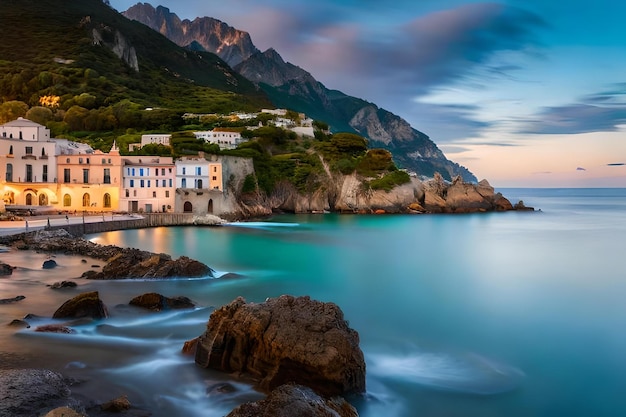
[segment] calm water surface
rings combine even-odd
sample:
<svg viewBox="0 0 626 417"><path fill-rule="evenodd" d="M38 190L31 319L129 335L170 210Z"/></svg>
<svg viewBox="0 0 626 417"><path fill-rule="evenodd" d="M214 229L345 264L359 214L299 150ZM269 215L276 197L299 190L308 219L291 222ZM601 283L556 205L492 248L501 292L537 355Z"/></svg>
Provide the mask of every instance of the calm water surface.
<svg viewBox="0 0 626 417"><path fill-rule="evenodd" d="M398 216L282 215L264 221L217 228L180 227L124 231L88 236L92 241L187 256L200 260L222 273L235 272L241 277L196 280L99 282L79 281L80 288L63 292L48 289L45 284L78 276L86 266L73 258L57 258L61 267L52 274L39 269L43 259L24 259L23 254L0 254L4 262L28 265L30 269L17 271L13 278L0 280L0 298L24 294L28 298L19 303L0 306L0 318L3 323L31 312L42 316L32 324L46 323L59 304L79 292L98 289L112 316L98 323L77 324L77 335L49 335L3 327L0 331L3 367L39 364L88 381L75 389L105 402L118 394L126 393L134 404L152 409L156 416L222 416L239 403L262 397L247 385L236 381L236 394L211 394L210 385L231 380L228 376L195 367L193 359L178 354L183 342L201 334L212 308L229 302L240 295L256 303L281 294L304 295L339 304L353 328L359 332L367 363L367 396L351 400L362 416L530 417L539 416L626 416L626 272L626 189L509 189L501 190L513 203L520 199L542 212L463 215L428 215ZM125 306L132 297L149 291L188 296L198 304L197 310L184 312L146 313Z"/></svg>

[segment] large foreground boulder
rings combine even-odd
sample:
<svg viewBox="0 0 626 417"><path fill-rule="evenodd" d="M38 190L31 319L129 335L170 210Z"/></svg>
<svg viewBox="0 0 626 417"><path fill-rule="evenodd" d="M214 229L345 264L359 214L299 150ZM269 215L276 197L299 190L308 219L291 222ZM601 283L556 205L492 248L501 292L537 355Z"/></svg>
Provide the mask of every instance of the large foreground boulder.
<svg viewBox="0 0 626 417"><path fill-rule="evenodd" d="M363 354L359 346L359 337L357 332L349 327L340 308L336 304L316 301L309 298L284 295L259 304L247 303L241 296L229 304L216 310L211 314L205 333L200 336L196 350L195 361L201 366L228 372L241 372L257 380L261 389L268 391L286 383L294 383L307 386L326 396L365 392L365 363Z"/></svg>
<svg viewBox="0 0 626 417"><path fill-rule="evenodd" d="M242 404L229 413L226 417L291 417L295 416L310 417L358 417L357 410L344 399L340 397L336 397L329 399L325 399L321 397L308 387L293 385L282 385L271 392L267 398L259 401Z"/></svg>
<svg viewBox="0 0 626 417"><path fill-rule="evenodd" d="M0 370L0 416L23 417L41 416L48 411L61 406L68 406L78 410L82 408L80 401L71 397L70 386L63 376L55 372L48 370L22 369L18 370Z"/></svg>
<svg viewBox="0 0 626 417"><path fill-rule="evenodd" d="M105 305L99 297L99 293L96 291L83 293L67 301L58 308L53 315L53 318L81 318L88 317L96 319L106 318L108 315Z"/></svg>

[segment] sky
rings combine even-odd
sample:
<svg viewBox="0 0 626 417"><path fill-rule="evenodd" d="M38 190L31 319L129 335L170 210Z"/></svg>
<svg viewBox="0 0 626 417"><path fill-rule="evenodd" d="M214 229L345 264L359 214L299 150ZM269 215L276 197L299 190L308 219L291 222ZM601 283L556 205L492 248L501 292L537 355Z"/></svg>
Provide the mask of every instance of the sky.
<svg viewBox="0 0 626 417"><path fill-rule="evenodd" d="M272 47L287 61L306 70L327 87L371 102L404 118L416 129L426 133L451 160L469 168L479 179L486 179L495 187L626 187L626 2L615 0L498 0L490 2L463 0L395 0L391 2L367 0L230 0L155 0L152 5L166 7L183 19L209 16L250 33L253 43L262 51ZM111 6L122 12L138 2L129 0L110 0Z"/></svg>

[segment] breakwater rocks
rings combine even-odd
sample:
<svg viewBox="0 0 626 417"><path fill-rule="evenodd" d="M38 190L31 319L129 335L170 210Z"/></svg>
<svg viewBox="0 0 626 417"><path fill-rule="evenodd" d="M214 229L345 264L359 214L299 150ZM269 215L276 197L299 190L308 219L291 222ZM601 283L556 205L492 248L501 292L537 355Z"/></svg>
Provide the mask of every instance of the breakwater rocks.
<svg viewBox="0 0 626 417"><path fill-rule="evenodd" d="M195 361L201 366L228 372L239 372L255 379L262 390L270 391L284 384L294 383L306 386L328 397L365 392L365 373L366 367L363 354L359 346L359 337L357 332L349 327L340 308L336 304L316 301L309 298L284 295L277 298L269 299L262 303L248 303L241 297L212 312L205 333L201 335L196 346Z"/></svg>
<svg viewBox="0 0 626 417"><path fill-rule="evenodd" d="M83 274L83 278L92 279L103 279L162 278L185 277L189 278L213 276L213 270L201 262L182 256L173 260L169 254L157 254L132 248L122 248L112 245L100 245L81 238L76 238L63 229L49 231L44 230L17 236L10 243L13 247L23 250L33 250L46 253L59 253L89 257L106 261L106 265L99 271L92 270Z"/></svg>

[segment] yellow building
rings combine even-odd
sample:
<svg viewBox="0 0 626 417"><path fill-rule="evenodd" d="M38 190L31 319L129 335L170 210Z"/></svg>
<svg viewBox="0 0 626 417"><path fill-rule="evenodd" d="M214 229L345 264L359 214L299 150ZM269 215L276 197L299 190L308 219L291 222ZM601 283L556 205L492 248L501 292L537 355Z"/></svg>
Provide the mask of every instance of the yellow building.
<svg viewBox="0 0 626 417"><path fill-rule="evenodd" d="M95 212L119 210L120 192L122 181L122 159L115 144L108 154L98 151L91 153L71 155L58 155L57 160L57 189L56 194L59 199L59 208L68 211L90 211Z"/></svg>

